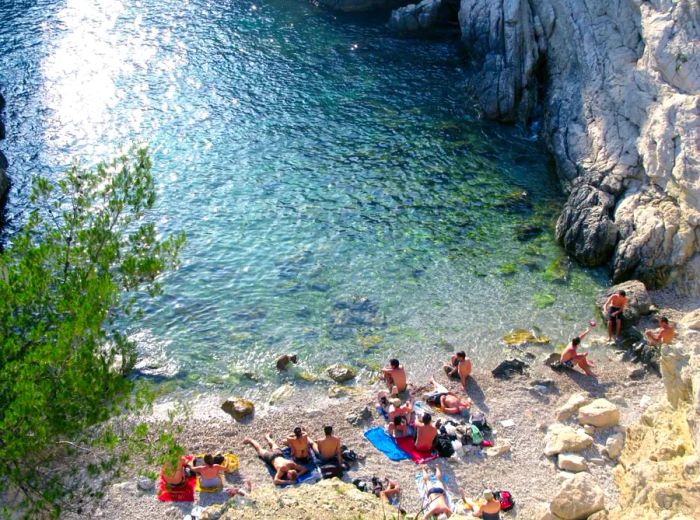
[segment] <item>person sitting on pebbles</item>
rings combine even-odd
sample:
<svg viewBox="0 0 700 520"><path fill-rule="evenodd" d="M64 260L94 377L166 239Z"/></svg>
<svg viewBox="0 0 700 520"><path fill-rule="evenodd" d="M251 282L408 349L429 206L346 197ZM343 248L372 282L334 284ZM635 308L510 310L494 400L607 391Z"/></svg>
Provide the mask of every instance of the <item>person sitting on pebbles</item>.
<svg viewBox="0 0 700 520"><path fill-rule="evenodd" d="M225 471L225 467L214 462L214 458L210 453L206 453L203 458L204 464L199 466L193 466L191 470L199 474L200 487L207 488L218 488L222 487L221 473Z"/></svg>
<svg viewBox="0 0 700 520"><path fill-rule="evenodd" d="M282 443L290 448L293 459L301 464L305 464L310 461L309 446L310 443L307 432L300 427L298 425L293 431L293 435L288 436Z"/></svg>
<svg viewBox="0 0 700 520"><path fill-rule="evenodd" d="M402 405L400 398L393 398L389 400L390 406L388 416L390 422L394 420L398 416L402 416L406 418L407 422L412 423L411 419L413 412L413 404L410 398Z"/></svg>
<svg viewBox="0 0 700 520"><path fill-rule="evenodd" d="M333 435L333 427L327 424L324 428L325 437L313 442L313 448L319 456L321 463L326 463L337 462L338 466L342 467L343 463L340 440L337 436Z"/></svg>
<svg viewBox="0 0 700 520"><path fill-rule="evenodd" d="M188 467L188 459L184 456L180 456L174 468L170 462L164 463L162 467L162 477L168 489L172 489L183 486L186 482L187 476L184 469Z"/></svg>
<svg viewBox="0 0 700 520"><path fill-rule="evenodd" d="M578 353L577 349L580 345L582 339L590 332L590 327L587 330L572 339L572 340L562 353L560 359L562 365L568 368L574 368L577 364L587 375L592 376L596 375L590 370L594 365L587 357L588 353Z"/></svg>
<svg viewBox="0 0 700 520"><path fill-rule="evenodd" d="M464 490L460 489L463 501L466 506L472 510L472 515L487 520L500 520L501 503L495 496L493 492L489 490L485 490L482 494L481 498L473 501L464 496Z"/></svg>
<svg viewBox="0 0 700 520"><path fill-rule="evenodd" d="M382 368L382 376L388 387L392 396L396 396L407 389L407 377L403 366L401 366L398 359L390 359L389 366Z"/></svg>
<svg viewBox="0 0 700 520"><path fill-rule="evenodd" d="M465 351L461 351L453 355L450 364L445 364L443 367L446 373L449 378L459 379L464 389L466 390L467 382L468 379L471 374L473 366L471 359L467 357Z"/></svg>
<svg viewBox="0 0 700 520"><path fill-rule="evenodd" d="M663 344L669 344L673 341L675 334L675 329L669 322L668 318L662 315L658 320L659 324L659 328L655 329L648 329L643 332L649 344L653 346L657 346Z"/></svg>
<svg viewBox="0 0 700 520"><path fill-rule="evenodd" d="M269 445L270 450L263 449L261 445L249 437L243 440L243 444L249 444L255 449L260 459L267 464L271 465L275 471L273 478L274 485L286 485L296 482L298 477L306 473L307 469L291 460L286 459L283 455L280 448L274 442L269 434L265 434L265 438Z"/></svg>
<svg viewBox="0 0 700 520"><path fill-rule="evenodd" d="M434 441L437 436L438 432L437 428L432 423L432 418L431 414L426 412L423 415L420 421L416 423L415 449L419 451L426 451L428 452L432 450Z"/></svg>

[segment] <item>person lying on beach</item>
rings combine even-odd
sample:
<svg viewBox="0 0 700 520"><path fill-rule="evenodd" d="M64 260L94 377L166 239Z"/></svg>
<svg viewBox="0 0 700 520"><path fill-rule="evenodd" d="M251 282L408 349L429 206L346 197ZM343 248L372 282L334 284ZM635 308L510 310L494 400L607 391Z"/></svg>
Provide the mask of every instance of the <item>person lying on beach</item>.
<svg viewBox="0 0 700 520"><path fill-rule="evenodd" d="M317 452L322 463L327 463L337 461L338 466L343 466L343 461L341 451L341 443L339 438L333 435L333 430L332 426L328 425L324 427L325 437L313 442L313 449Z"/></svg>
<svg viewBox="0 0 700 520"><path fill-rule="evenodd" d="M438 432L436 427L432 423L432 417L430 413L424 413L421 419L421 421L416 423L415 449L419 451L431 451L433 447L433 444Z"/></svg>
<svg viewBox="0 0 700 520"><path fill-rule="evenodd" d="M192 467L192 471L193 471L199 474L200 487L209 488L215 488L223 486L220 474L227 468L219 464L214 464L214 458L209 452L203 457L204 465L196 466Z"/></svg>
<svg viewBox="0 0 700 520"><path fill-rule="evenodd" d="M668 344L672 342L675 334L675 329L670 324L668 318L663 316L658 319L659 323L659 328L655 329L645 329L644 334L649 344L653 346L657 346L661 344Z"/></svg>
<svg viewBox="0 0 700 520"><path fill-rule="evenodd" d="M378 394L378 399L377 410L379 414L384 416L385 419L388 419L391 406L389 399L385 391L380 391Z"/></svg>
<svg viewBox="0 0 700 520"><path fill-rule="evenodd" d="M310 443L307 432L300 427L296 427L293 431L293 435L288 436L282 443L290 448L293 459L301 464L305 464L309 462L309 443Z"/></svg>
<svg viewBox="0 0 700 520"><path fill-rule="evenodd" d="M400 364L398 359L390 359L389 366L382 368L382 376L388 387L392 396L396 396L401 392L405 391L407 387L407 377L404 368Z"/></svg>
<svg viewBox="0 0 700 520"><path fill-rule="evenodd" d="M269 445L270 450L263 449L261 445L251 438L244 439L243 444L249 444L255 449L259 458L264 462L271 465L276 472L273 478L274 485L283 485L293 483L302 475L308 471L304 467L284 457L279 446L276 445L269 434L265 434L265 438Z"/></svg>
<svg viewBox="0 0 700 520"><path fill-rule="evenodd" d="M461 488L462 499L466 506L472 510L472 515L487 520L499 520L500 516L501 505L499 500L497 500L493 492L486 489L482 494L481 498L473 501L464 496L464 492Z"/></svg>
<svg viewBox="0 0 700 520"><path fill-rule="evenodd" d="M459 379L464 389L466 390L467 380L471 373L473 368L471 359L467 357L465 351L461 351L453 355L450 364L445 364L443 367L448 377L456 379Z"/></svg>
<svg viewBox="0 0 700 520"><path fill-rule="evenodd" d="M442 412L452 415L464 415L468 414L472 404L470 400L461 398L442 385L436 382L434 378L430 378L434 388L433 391L425 396L426 402L429 404L440 408Z"/></svg>
<svg viewBox="0 0 700 520"><path fill-rule="evenodd" d="M185 468L189 465L186 456L181 456L178 460L174 468L173 467L172 463L168 462L164 463L162 467L162 478L168 488L173 488L185 485L187 477L185 473Z"/></svg>
<svg viewBox="0 0 700 520"><path fill-rule="evenodd" d="M438 518L441 514L448 518L453 514L448 504L446 498L445 484L442 480L442 475L440 467L436 465L435 472L437 483L430 488L430 478L426 467L424 464L422 468L423 475L423 479L426 491L427 504L424 509L426 511L422 520L428 520L432 517Z"/></svg>
<svg viewBox="0 0 700 520"><path fill-rule="evenodd" d="M574 368L575 365L579 366L587 375L592 376L596 375L590 370L594 365L587 357L588 353L578 353L577 349L580 345L582 339L590 332L590 328L585 331L572 339L572 340L562 353L560 359L561 364L569 368Z"/></svg>

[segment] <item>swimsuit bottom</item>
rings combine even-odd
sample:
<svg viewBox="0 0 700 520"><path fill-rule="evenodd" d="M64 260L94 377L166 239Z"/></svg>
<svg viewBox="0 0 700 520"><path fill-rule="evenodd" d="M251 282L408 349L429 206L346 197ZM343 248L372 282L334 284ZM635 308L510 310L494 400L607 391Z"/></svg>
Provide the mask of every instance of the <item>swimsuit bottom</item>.
<svg viewBox="0 0 700 520"><path fill-rule="evenodd" d="M309 456L308 455L305 457L293 457L293 460L298 463L303 464L308 464L311 460Z"/></svg>
<svg viewBox="0 0 700 520"><path fill-rule="evenodd" d="M572 368L574 367L573 362L572 360L567 360L567 361L560 363L564 366L568 368Z"/></svg>
<svg viewBox="0 0 700 520"><path fill-rule="evenodd" d="M620 310L620 308L612 306L610 306L608 310L608 319L614 323L618 320L622 322L623 316L624 315L620 315L614 316L612 314Z"/></svg>
<svg viewBox="0 0 700 520"><path fill-rule="evenodd" d="M443 488L439 487L432 487L427 491L427 495L429 496L435 494L444 494L445 492Z"/></svg>
<svg viewBox="0 0 700 520"><path fill-rule="evenodd" d="M200 487L209 488L214 488L218 487L222 485L221 478L218 476L210 478L200 477Z"/></svg>
<svg viewBox="0 0 700 520"><path fill-rule="evenodd" d="M260 455L259 454L259 458L268 464L273 465L274 460L279 457L283 457L283 453L278 449L275 450L262 452L264 453Z"/></svg>

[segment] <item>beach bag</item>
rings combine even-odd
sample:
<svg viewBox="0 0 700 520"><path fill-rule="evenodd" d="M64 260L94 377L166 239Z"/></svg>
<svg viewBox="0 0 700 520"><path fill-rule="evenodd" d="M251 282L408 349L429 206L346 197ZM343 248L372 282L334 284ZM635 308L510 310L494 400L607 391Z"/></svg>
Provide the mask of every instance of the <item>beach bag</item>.
<svg viewBox="0 0 700 520"><path fill-rule="evenodd" d="M320 466L320 470L324 479L328 478L339 477L343 476L343 468L337 464L334 463L325 464Z"/></svg>
<svg viewBox="0 0 700 520"><path fill-rule="evenodd" d="M357 461L357 455L353 450L349 450L344 444L342 447L341 445L341 456L343 460L347 463L349 463Z"/></svg>
<svg viewBox="0 0 700 520"><path fill-rule="evenodd" d="M491 429L487 422L485 415L479 411L475 411L471 414L470 423L481 431L490 431Z"/></svg>
<svg viewBox="0 0 700 520"><path fill-rule="evenodd" d="M511 493L508 491L502 491L504 490L494 493L495 498L500 501L501 509L503 511L509 511L514 507L515 503Z"/></svg>
<svg viewBox="0 0 700 520"><path fill-rule="evenodd" d="M469 444L477 446L480 446L484 439L483 435L477 426L471 424L470 428L465 435L462 441L463 444Z"/></svg>
<svg viewBox="0 0 700 520"><path fill-rule="evenodd" d="M451 439L447 436L443 435L440 435L435 438L434 447L435 451L437 452L439 456L444 458L451 457L455 452Z"/></svg>

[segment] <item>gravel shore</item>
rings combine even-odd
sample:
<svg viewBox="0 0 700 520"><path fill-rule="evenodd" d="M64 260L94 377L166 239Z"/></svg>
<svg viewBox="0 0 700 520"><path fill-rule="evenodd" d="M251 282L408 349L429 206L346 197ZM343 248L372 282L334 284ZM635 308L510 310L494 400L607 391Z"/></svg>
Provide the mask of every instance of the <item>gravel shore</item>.
<svg viewBox="0 0 700 520"><path fill-rule="evenodd" d="M597 366L598 378L590 378L578 372L556 372L543 365L540 360L533 361L528 375L505 380L495 379L486 368L476 368L467 390L476 408L483 410L493 428L496 446L510 443L510 452L490 458L479 448L431 463L439 464L448 478L448 489L456 497L461 486L468 495L475 496L485 488L510 490L518 504L510 518L532 519L539 504L550 500L564 477L556 468L554 459L543 455L545 428L554 421L554 410L574 392L586 391L595 397L605 397L620 407L622 426L637 421L644 408L662 393L663 386L659 377L649 372L642 380L633 381L628 375L637 366L621 360L621 354L605 344L602 330L597 335L586 339L585 344ZM391 462L372 447L361 435L368 427L385 424L374 410L376 392L384 388L379 382L370 386L354 388L347 397L333 398L317 388L289 386L287 396L273 405L261 406L256 404L258 411L252 420L236 423L218 408L226 396L210 396L189 397L190 411L180 422L184 429L179 435L180 442L191 452L232 451L240 457L240 469L228 478L233 485L249 478L255 487L272 485L268 473L251 448L241 443L249 435L263 443L263 433L269 432L278 443L298 425L304 426L314 438L322 437L322 425L332 424L344 444L356 451L362 460L345 475L344 480L371 476L390 477L402 485L401 507L410 513L416 513L421 509L414 479L419 467L409 461ZM226 495L203 495L193 504L159 503L151 492L138 491L135 474L131 479L110 487L94 516L101 518L150 519L183 517L196 505L205 506L226 501ZM607 504L615 504L617 491L610 472L615 463L599 453L611 431L599 430L595 434L595 444L582 454L591 462L590 471L604 490ZM372 419L353 427L346 419L347 413L362 410L366 405L373 411ZM165 400L155 406L154 417L163 416L173 405L172 400ZM461 392L459 385L449 381L441 371L435 378L456 392ZM535 381L552 380L551 390L544 391L542 386L535 387ZM412 381L418 398L427 381ZM515 426L505 427L500 422L511 419ZM411 367L407 367L410 379Z"/></svg>

